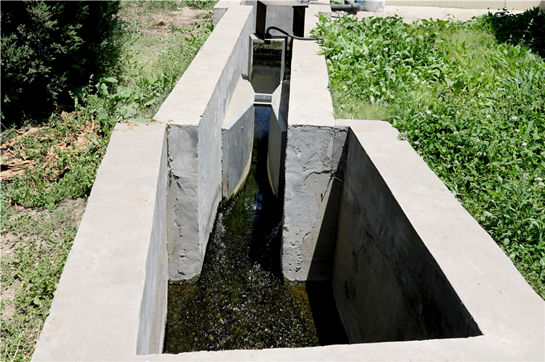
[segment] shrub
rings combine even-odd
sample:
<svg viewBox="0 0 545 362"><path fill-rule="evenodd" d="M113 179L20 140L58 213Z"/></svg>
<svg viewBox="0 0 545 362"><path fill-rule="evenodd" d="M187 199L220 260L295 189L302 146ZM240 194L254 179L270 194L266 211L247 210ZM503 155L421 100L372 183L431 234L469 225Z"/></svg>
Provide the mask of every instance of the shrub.
<svg viewBox="0 0 545 362"><path fill-rule="evenodd" d="M505 10L494 14L490 13L483 17L483 21L489 25L492 32L500 42L506 42L514 45L519 44L526 46L531 49L545 59L545 11L536 7L519 14L512 14Z"/></svg>
<svg viewBox="0 0 545 362"><path fill-rule="evenodd" d="M2 116L7 124L19 124L23 116L37 121L48 117L54 107L65 102L70 104L69 91L74 91L87 83L91 75L101 75L107 73L110 67L115 66L120 55L122 43L116 39L116 30L118 26L117 14L120 3L111 1L97 2L74 1L66 2L25 1L21 2L2 2L1 17L2 36L1 41L2 63Z"/></svg>

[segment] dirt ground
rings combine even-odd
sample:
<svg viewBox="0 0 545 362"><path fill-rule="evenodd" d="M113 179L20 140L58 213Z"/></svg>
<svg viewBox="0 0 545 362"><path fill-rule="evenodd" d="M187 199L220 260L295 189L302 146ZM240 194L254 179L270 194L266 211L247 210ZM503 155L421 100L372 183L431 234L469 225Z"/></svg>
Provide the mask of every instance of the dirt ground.
<svg viewBox="0 0 545 362"><path fill-rule="evenodd" d="M139 29L146 35L155 37L168 36L174 26L185 29L190 29L196 25L198 18L209 12L209 10L204 10L192 9L188 7L185 7L180 10L172 11L166 11L163 13L153 13L149 14L143 13L134 8L128 8L120 16L123 21L135 20L139 21Z"/></svg>
<svg viewBox="0 0 545 362"><path fill-rule="evenodd" d="M2 235L0 239L0 252L2 269L13 261L15 257L15 251L20 247L25 245L31 239L36 239L36 246L39 247L48 243L64 242L61 230L79 226L85 210L86 204L86 200L81 198L80 199L68 200L62 204L53 212L46 210L37 210L14 205L10 206L10 211L15 212L5 221L8 223L16 218L24 217L26 215L30 216L29 220L35 220L37 224L15 233L8 231L2 230ZM12 317L14 312L12 302L16 295L16 289L19 286L17 282L11 285L2 285L0 288L0 299L4 302L4 307L1 313L1 319L7 319ZM33 232L33 227L38 228L52 219L54 213L61 216L63 224L56 228L46 235Z"/></svg>

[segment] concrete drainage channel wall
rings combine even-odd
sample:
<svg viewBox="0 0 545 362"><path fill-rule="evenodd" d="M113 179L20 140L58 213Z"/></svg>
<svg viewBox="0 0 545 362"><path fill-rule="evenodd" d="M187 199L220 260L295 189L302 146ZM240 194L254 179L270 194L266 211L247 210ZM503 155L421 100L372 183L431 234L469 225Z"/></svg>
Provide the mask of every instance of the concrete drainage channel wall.
<svg viewBox="0 0 545 362"><path fill-rule="evenodd" d="M255 31L255 7L220 1L217 12L223 14L211 36L158 113L154 123L132 127L118 125L112 137L43 330L33 357L33 361L104 360L142 361L201 360L545 360L545 302L537 296L490 237L461 206L406 141L397 139L397 131L384 121L334 120L325 63L315 42L294 42L289 84L279 87L272 98L269 161L270 182L280 196L285 182L282 269L286 279L296 281L332 279L338 308L351 344L306 348L196 352L173 355L161 354L164 329L167 281L196 278L199 272L219 200L237 190L245 176L250 149L247 145L253 124L252 104L255 97L244 78L249 72L250 35ZM315 14L325 7L311 4L305 14L305 33L314 26Z"/></svg>

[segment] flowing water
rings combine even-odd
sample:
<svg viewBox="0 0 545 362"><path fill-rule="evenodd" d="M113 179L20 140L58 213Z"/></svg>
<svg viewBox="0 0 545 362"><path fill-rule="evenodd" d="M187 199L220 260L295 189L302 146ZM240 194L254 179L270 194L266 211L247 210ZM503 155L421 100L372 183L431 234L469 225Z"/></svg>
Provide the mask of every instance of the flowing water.
<svg viewBox="0 0 545 362"><path fill-rule="evenodd" d="M281 277L279 256L280 252L282 205L269 190L266 169L266 157L257 157L266 151L266 139L257 142L252 168L244 187L236 197L224 203L220 209L207 249L202 274L195 284L169 285L168 306L165 343L165 353L176 353L201 350L256 349L276 347L294 347L315 346L320 344L308 299L305 285L286 285Z"/></svg>

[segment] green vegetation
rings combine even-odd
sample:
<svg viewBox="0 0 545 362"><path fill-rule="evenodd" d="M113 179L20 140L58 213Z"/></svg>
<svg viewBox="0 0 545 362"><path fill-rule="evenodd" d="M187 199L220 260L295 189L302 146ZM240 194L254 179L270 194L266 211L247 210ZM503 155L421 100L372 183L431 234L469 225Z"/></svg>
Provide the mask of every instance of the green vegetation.
<svg viewBox="0 0 545 362"><path fill-rule="evenodd" d="M8 168L11 162L17 166L25 162L33 167L26 167L23 174L15 174L4 186L2 196L4 203L40 208L51 207L68 198L83 197L90 192L97 168L104 154L114 125L124 120L149 121L188 66L210 33L210 14L188 27L181 35L169 33L170 37L163 36L147 46L154 48L154 59L149 55L145 62L133 59L146 47L141 41L145 36L134 21L120 23L123 47L119 58L123 65L113 73L91 82L74 97L75 112L54 112L45 124L34 127L28 126L19 130L12 127L2 132L3 163ZM147 3L129 4L125 5L145 7ZM147 72L141 71L145 66L149 68Z"/></svg>
<svg viewBox="0 0 545 362"><path fill-rule="evenodd" d="M119 27L117 15L120 2L65 2L17 1L2 3L1 15L2 39L1 37L2 65L2 115L3 123L12 124L23 118L40 119L46 118L56 104L61 104L69 101L68 91L74 91L87 83L89 76L106 74L111 68L116 66L122 51L122 38L118 33ZM29 99L32 99L32 107L27 107Z"/></svg>
<svg viewBox="0 0 545 362"><path fill-rule="evenodd" d="M30 359L40 331L47 316L56 287L77 230L77 226L112 132L116 123L129 120L143 122L151 119L206 40L211 30L211 16L210 11L187 8L187 2L165 1L140 1L121 3L112 38L105 43L118 45L115 65L84 79L83 88L68 87L72 79L70 73L59 74L64 89L73 91L70 107L58 103L59 98L49 97L46 103L58 109L45 117L30 117L28 97L19 113L10 114L10 127L2 130L2 173L1 216L2 230L1 285L2 300L0 309L2 314L0 357L2 361L25 361ZM53 28L63 22L55 19L56 13L48 9L45 24ZM5 32L2 28L2 77L4 77L4 60ZM25 80L18 84L22 95L28 96ZM26 7L46 8L39 1L35 4L24 3ZM81 49L89 46L83 40L78 40ZM2 26L4 26L4 4L2 4ZM51 59L51 70L59 65ZM13 68L25 69L25 62ZM58 3L46 3L54 7ZM37 99L31 97L31 105ZM2 98L2 112L5 105Z"/></svg>
<svg viewBox="0 0 545 362"><path fill-rule="evenodd" d="M1 303L2 315L2 346L1 357L2 361L16 361L29 360L50 308L57 284L75 236L85 201L81 200L67 202L50 212L35 213L10 212L2 228L2 238L11 233L9 248L2 250L2 286L3 290Z"/></svg>
<svg viewBox="0 0 545 362"><path fill-rule="evenodd" d="M400 17L370 18L358 21L347 15L337 21L321 18L314 34L323 37L322 52L326 55L335 110L337 118L381 119L390 121L411 144L475 218L504 250L537 293L545 297L545 61L523 45L514 45L496 40L492 31L503 18L491 15L465 23L439 20L405 24ZM540 34L527 31L524 44L533 44L535 52L543 52L538 47ZM543 28L543 11L538 16L526 16L536 27Z"/></svg>

